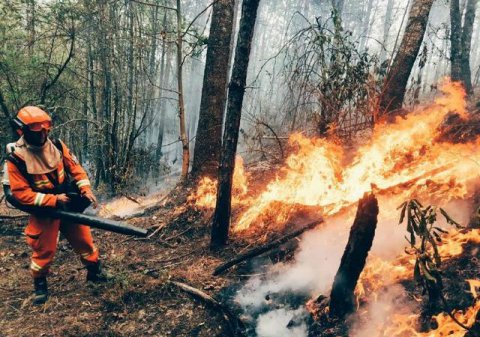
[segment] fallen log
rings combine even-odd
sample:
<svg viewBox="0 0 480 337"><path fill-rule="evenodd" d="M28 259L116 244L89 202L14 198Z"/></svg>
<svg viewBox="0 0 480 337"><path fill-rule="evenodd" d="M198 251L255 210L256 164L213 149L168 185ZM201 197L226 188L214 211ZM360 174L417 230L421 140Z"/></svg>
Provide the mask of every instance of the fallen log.
<svg viewBox="0 0 480 337"><path fill-rule="evenodd" d="M241 321L227 308L223 305L217 300L211 296L200 290L182 282L170 281L170 283L185 292L197 299L202 301L211 307L221 312L223 316L229 327L232 336L237 336L239 337L244 336L243 331L243 325Z"/></svg>
<svg viewBox="0 0 480 337"><path fill-rule="evenodd" d="M366 260L374 238L377 222L378 210L378 202L374 194L367 194L367 192L359 202L355 219L351 229L347 245L341 260L340 266L335 277L330 297L330 314L335 317L341 318L354 311L354 291L359 277L365 265Z"/></svg>
<svg viewBox="0 0 480 337"><path fill-rule="evenodd" d="M304 232L314 228L318 225L323 222L323 219L320 219L310 223L303 227L278 239L271 242L254 248L246 252L239 255L235 258L224 263L218 266L213 272L213 276L217 276L228 269L244 261L260 255L275 248L284 243L304 233Z"/></svg>

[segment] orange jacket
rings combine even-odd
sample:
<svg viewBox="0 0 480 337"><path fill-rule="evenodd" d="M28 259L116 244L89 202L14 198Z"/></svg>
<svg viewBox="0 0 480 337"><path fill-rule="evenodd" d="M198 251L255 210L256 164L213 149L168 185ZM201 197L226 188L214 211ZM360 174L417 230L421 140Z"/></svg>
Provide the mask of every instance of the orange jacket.
<svg viewBox="0 0 480 337"><path fill-rule="evenodd" d="M65 180L65 169L79 188L82 194L91 190L90 182L86 173L75 157L70 151L64 143L60 141L62 149L63 160L59 162L56 170L47 174L52 177L53 181L59 183L54 185L46 174L32 174L31 177L33 182L33 186L31 186L28 179L24 177L15 164L7 160L6 163L6 172L3 183L9 184L13 195L19 202L26 205L48 207L55 207L57 203L57 196L51 193L55 186L62 184ZM14 155L23 160L20 154L14 152Z"/></svg>

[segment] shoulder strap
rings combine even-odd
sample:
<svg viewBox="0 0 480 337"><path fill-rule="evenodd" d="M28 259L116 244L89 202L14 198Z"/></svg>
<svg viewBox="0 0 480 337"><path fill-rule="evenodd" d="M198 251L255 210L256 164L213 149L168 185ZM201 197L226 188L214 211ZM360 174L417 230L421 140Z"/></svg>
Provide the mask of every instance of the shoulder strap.
<svg viewBox="0 0 480 337"><path fill-rule="evenodd" d="M19 170L23 177L25 177L31 186L33 186L33 180L32 175L28 174L25 161L18 156L13 153L15 152L10 152L12 153L9 153L6 159L16 166L18 170Z"/></svg>
<svg viewBox="0 0 480 337"><path fill-rule="evenodd" d="M55 138L50 140L52 141L52 142L59 151L60 151L62 155L63 157L63 147L60 140L61 139Z"/></svg>

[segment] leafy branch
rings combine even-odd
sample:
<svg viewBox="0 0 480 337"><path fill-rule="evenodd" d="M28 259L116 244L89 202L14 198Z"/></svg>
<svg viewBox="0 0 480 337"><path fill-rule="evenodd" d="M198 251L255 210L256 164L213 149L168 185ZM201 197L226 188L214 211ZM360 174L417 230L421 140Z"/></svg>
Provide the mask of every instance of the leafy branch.
<svg viewBox="0 0 480 337"><path fill-rule="evenodd" d="M452 219L444 209L431 205L424 207L417 199L412 199L399 206L400 214L399 224L406 222L406 228L409 235L405 237L416 256L414 270L414 280L422 286L423 294L428 293L429 299L431 303L435 303L439 298L442 302L445 310L454 321L464 329L469 330L469 328L457 320L448 308L448 304L442 293L443 286L440 269L441 263L441 257L438 250L438 243L442 243L441 234L449 233L436 225L438 213L443 216L448 224L462 229L462 226Z"/></svg>

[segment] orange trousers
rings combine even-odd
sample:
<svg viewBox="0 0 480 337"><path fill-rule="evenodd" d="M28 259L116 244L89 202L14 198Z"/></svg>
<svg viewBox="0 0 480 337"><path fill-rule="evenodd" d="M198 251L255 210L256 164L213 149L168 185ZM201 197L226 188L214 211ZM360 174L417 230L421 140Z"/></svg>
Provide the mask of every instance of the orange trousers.
<svg viewBox="0 0 480 337"><path fill-rule="evenodd" d="M68 223L62 223L60 219L56 219L45 217L39 217L31 215L25 231L26 241L33 251L30 268L33 278L43 277L48 274L50 265L52 263L57 247L58 237L60 232L64 235L71 245L76 253L80 255L80 259L84 265L94 264L98 262L98 251L94 245L90 229L88 226Z"/></svg>

